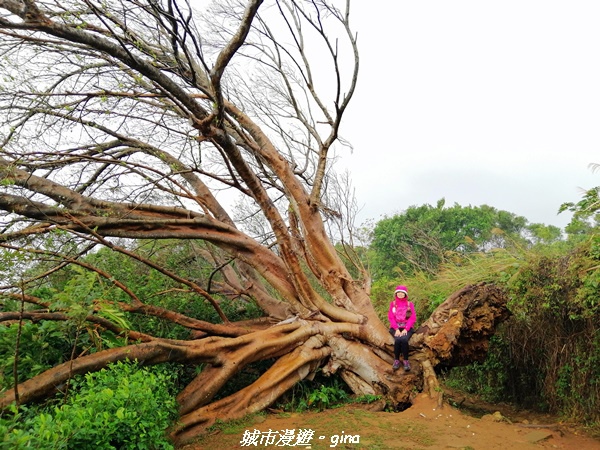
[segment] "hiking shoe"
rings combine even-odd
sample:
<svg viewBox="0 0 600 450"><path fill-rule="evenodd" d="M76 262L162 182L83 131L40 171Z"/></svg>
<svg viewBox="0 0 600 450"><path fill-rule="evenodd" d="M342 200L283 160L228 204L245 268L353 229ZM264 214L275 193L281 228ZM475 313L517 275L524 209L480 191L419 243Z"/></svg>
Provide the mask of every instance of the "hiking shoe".
<svg viewBox="0 0 600 450"><path fill-rule="evenodd" d="M403 362L404 368L405 371L410 371L411 367L409 362L410 361L406 360Z"/></svg>
<svg viewBox="0 0 600 450"><path fill-rule="evenodd" d="M393 364L393 370L395 370L399 369L400 365L400 361L399 360L395 360Z"/></svg>

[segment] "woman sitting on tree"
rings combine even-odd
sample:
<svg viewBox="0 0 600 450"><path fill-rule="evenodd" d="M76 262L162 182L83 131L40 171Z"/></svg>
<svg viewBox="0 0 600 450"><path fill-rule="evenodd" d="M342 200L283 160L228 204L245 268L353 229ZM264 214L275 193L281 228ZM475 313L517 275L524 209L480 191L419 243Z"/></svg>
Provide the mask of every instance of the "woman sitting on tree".
<svg viewBox="0 0 600 450"><path fill-rule="evenodd" d="M408 359L409 347L409 341L414 332L413 328L416 321L416 315L413 302L408 301L408 294L406 286L398 285L395 290L395 298L390 304L388 313L388 317L390 324L390 333L394 338L394 357L393 370L397 370L400 366L399 356L402 351L404 371L410 371L410 364Z"/></svg>

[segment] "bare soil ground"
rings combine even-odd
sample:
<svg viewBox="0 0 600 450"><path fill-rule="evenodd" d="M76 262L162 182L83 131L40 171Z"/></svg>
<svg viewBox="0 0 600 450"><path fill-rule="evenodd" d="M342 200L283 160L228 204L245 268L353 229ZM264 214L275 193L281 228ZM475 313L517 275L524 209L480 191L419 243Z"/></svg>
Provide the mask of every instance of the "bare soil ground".
<svg viewBox="0 0 600 450"><path fill-rule="evenodd" d="M367 405L355 405L318 412L283 414L272 414L257 417L254 422L236 426L229 426L206 436L198 443L184 447L185 450L216 450L259 448L298 448L315 450L335 448L356 450L407 449L520 450L564 449L585 450L600 450L600 440L585 434L582 429L549 416L516 410L507 405L491 405L465 398L453 392L446 391L447 397L463 400L463 405L487 414L477 417L445 403L442 409L424 393L416 397L412 406L402 412L372 412Z"/></svg>

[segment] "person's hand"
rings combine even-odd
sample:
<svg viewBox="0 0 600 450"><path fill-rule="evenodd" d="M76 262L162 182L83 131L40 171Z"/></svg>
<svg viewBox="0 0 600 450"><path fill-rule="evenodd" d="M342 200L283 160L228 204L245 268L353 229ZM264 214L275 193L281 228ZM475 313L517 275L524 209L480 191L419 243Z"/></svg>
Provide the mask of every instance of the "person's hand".
<svg viewBox="0 0 600 450"><path fill-rule="evenodd" d="M407 334L407 330L405 329L403 330L397 330L395 331L395 335L396 337L405 336Z"/></svg>

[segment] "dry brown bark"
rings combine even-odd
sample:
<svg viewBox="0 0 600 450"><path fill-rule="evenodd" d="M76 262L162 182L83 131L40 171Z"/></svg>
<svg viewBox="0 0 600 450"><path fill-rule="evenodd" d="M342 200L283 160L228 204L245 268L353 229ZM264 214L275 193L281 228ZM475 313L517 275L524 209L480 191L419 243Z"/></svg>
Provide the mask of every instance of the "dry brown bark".
<svg viewBox="0 0 600 450"><path fill-rule="evenodd" d="M178 396L181 416L172 434L174 440L181 443L194 438L217 420L234 419L266 408L296 383L320 367L328 374L339 373L356 394L380 395L390 404L409 404L415 392L427 391L431 397L440 395L434 370L439 365L450 367L469 363L485 356L489 340L498 324L508 317L505 294L494 285L481 284L466 287L451 296L418 328L411 341L412 371L392 371L391 336L382 346L372 342L372 324L356 324L297 319L285 324L277 324L236 337L210 337L189 341L168 341L159 339L95 353L58 366L18 386L20 402L39 400L52 394L73 375L100 369L110 362L128 358L151 364L167 361L208 365ZM254 383L228 397L212 401L222 386L248 364L269 358L277 358L277 362ZM0 396L0 407L5 408L16 399L11 389Z"/></svg>

